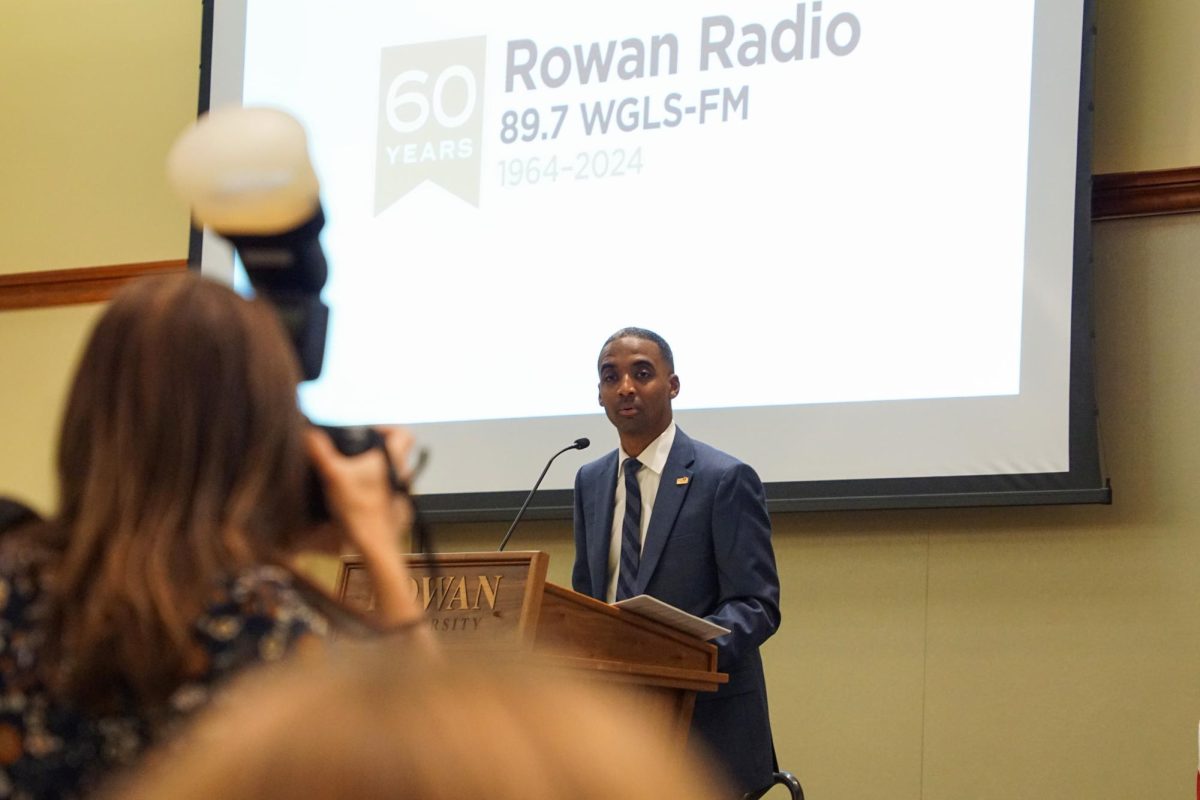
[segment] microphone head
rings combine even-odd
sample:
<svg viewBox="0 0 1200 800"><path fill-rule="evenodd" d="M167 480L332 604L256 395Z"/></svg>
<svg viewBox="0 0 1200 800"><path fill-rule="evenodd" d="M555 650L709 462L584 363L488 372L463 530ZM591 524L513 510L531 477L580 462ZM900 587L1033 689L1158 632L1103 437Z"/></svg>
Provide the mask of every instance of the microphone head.
<svg viewBox="0 0 1200 800"><path fill-rule="evenodd" d="M574 444L574 448L580 450L585 449L590 446L590 440L586 437L582 437L575 440Z"/></svg>

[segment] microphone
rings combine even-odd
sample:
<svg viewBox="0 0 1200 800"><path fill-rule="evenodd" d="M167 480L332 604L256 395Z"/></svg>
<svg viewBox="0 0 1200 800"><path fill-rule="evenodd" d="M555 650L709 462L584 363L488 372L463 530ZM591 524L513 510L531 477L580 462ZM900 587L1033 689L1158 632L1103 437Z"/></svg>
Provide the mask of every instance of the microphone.
<svg viewBox="0 0 1200 800"><path fill-rule="evenodd" d="M587 448L590 444L590 440L584 436L577 439L570 445L556 452L547 462L533 487L530 491L505 535L499 546L498 551L503 551L527 507L552 463L561 454L569 450L581 450Z"/></svg>

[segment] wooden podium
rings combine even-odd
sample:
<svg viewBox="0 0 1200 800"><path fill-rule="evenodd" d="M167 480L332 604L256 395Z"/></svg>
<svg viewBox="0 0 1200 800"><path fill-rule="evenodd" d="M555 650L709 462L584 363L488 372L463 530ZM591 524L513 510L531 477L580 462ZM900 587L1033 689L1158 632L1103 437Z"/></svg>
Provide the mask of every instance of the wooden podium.
<svg viewBox="0 0 1200 800"><path fill-rule="evenodd" d="M661 623L546 582L549 555L539 551L516 552L452 553L410 556L408 563L414 590L444 648L535 653L543 664L564 668L581 677L620 685L621 691L634 696L646 715L657 715L681 745L686 739L697 691L714 691L729 678L716 670L716 646ZM344 556L335 591L338 598L353 608L370 611L374 600L367 572L359 558Z"/></svg>

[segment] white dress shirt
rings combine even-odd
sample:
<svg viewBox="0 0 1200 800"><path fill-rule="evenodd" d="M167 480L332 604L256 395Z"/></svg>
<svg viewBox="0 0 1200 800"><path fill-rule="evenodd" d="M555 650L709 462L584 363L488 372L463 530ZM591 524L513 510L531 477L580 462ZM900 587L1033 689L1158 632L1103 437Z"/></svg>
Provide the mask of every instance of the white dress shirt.
<svg viewBox="0 0 1200 800"><path fill-rule="evenodd" d="M674 421L636 457L642 465L636 476L641 496L642 506L640 525L640 540L643 548L662 474L675 437L676 425ZM618 580L626 495L624 472L625 459L631 457L618 445L618 468L608 561L608 582L606 592L606 599L610 604L615 600Z"/></svg>

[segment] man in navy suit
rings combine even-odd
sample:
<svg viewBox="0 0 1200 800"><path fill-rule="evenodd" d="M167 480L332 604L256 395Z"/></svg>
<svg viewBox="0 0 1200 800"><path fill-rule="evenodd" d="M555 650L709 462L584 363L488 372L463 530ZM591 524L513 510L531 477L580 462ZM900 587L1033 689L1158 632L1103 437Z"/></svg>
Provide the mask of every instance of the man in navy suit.
<svg viewBox="0 0 1200 800"><path fill-rule="evenodd" d="M644 593L731 630L717 639L718 669L729 674L729 682L715 693L698 693L691 730L723 765L735 788L744 794L770 785L775 764L760 646L780 625L779 586L762 483L752 468L728 455L689 437L673 422L672 401L680 387L670 346L654 332L626 327L606 340L599 358L599 402L619 434L620 448L582 467L576 475L574 521L576 555L572 580L575 591L609 602Z"/></svg>

